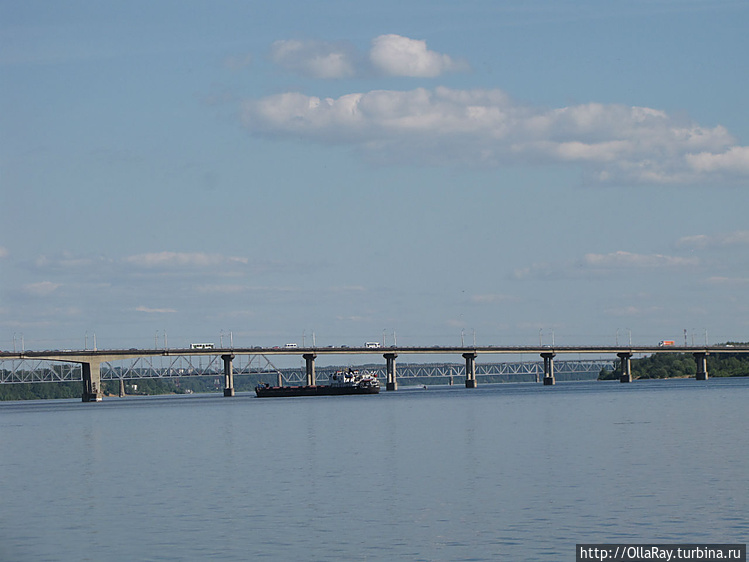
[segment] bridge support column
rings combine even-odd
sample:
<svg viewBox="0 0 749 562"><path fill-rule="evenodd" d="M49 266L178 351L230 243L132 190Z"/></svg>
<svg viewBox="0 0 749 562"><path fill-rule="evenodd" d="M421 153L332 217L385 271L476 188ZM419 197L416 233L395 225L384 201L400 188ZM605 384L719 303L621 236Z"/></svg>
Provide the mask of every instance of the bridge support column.
<svg viewBox="0 0 749 562"><path fill-rule="evenodd" d="M553 358L555 357L555 353L548 352L546 353L542 353L541 356L544 361L544 372L543 385L548 386L555 385Z"/></svg>
<svg viewBox="0 0 749 562"><path fill-rule="evenodd" d="M221 355L221 357L224 363L224 397L231 397L235 395L235 391L233 381L233 366L232 362L235 356L232 354Z"/></svg>
<svg viewBox="0 0 749 562"><path fill-rule="evenodd" d="M119 381L119 397L123 397L126 395L125 388L125 384L124 379L120 378Z"/></svg>
<svg viewBox="0 0 749 562"><path fill-rule="evenodd" d="M306 385L316 385L315 364L314 362L317 354L311 353L309 354L303 354L303 358L305 359L306 373Z"/></svg>
<svg viewBox="0 0 749 562"><path fill-rule="evenodd" d="M620 383L628 383L632 382L631 361L632 354L628 352L621 352L616 354L620 358L621 370Z"/></svg>
<svg viewBox="0 0 749 562"><path fill-rule="evenodd" d="M695 361L697 365L696 376L696 380L700 381L704 380L708 380L707 361L707 352L698 352L693 354Z"/></svg>
<svg viewBox="0 0 749 562"><path fill-rule="evenodd" d="M476 388L477 384L476 377L475 360L478 353L472 352L461 354L465 360L466 369L465 370L466 375L465 382L465 388Z"/></svg>
<svg viewBox="0 0 749 562"><path fill-rule="evenodd" d="M82 396L82 402L100 402L103 398L103 394L101 385L100 364L97 360L86 363L82 363L83 391Z"/></svg>
<svg viewBox="0 0 749 562"><path fill-rule="evenodd" d="M395 361L397 354L393 353L387 353L383 355L386 360L386 377L387 375L386 390L389 391L393 391L397 390L396 368Z"/></svg>

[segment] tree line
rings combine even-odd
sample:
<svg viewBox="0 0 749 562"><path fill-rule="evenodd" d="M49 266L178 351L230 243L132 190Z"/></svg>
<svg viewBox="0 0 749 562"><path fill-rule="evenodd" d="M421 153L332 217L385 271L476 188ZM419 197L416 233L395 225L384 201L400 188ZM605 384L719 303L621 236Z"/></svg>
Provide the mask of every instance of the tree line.
<svg viewBox="0 0 749 562"><path fill-rule="evenodd" d="M692 354L686 353L657 353L647 357L631 360L631 367L633 379L645 379L691 377L696 376L696 363ZM722 353L707 356L707 369L709 377L726 377L749 376L749 355L742 353ZM612 370L603 368L598 376L599 380L618 380L622 373L621 365ZM728 345L749 345L744 343L734 342L729 342Z"/></svg>
<svg viewBox="0 0 749 562"><path fill-rule="evenodd" d="M125 392L129 395L150 395L223 392L223 377L214 375L165 378L150 378L130 379L125 381ZM79 380L66 382L16 383L0 384L0 401L81 398L82 392L82 384ZM234 384L236 392L252 391L262 377L258 375L235 375ZM103 380L102 385L102 390L105 396L119 396L119 380Z"/></svg>

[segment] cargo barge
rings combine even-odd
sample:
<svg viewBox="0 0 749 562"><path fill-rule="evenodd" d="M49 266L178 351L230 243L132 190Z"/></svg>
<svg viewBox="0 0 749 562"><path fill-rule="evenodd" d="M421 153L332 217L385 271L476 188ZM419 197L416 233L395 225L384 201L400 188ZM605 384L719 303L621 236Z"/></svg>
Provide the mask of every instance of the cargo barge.
<svg viewBox="0 0 749 562"><path fill-rule="evenodd" d="M255 389L257 397L285 397L308 396L354 395L371 394L379 394L380 386L375 374L366 372L361 373L357 370L348 369L344 371L338 371L330 375L329 384L325 385L281 386L271 386L266 383L257 385Z"/></svg>

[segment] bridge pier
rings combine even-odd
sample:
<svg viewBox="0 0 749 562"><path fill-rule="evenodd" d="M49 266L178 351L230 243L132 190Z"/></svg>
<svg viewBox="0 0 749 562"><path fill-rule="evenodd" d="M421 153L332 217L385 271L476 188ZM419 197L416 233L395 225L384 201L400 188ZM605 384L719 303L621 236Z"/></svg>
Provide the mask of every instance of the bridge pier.
<svg viewBox="0 0 749 562"><path fill-rule="evenodd" d="M124 379L120 378L119 381L119 397L123 397L126 395L125 388L125 384Z"/></svg>
<svg viewBox="0 0 749 562"><path fill-rule="evenodd" d="M103 394L101 384L100 365L99 361L81 362L82 369L83 387L82 402L100 402L103 398Z"/></svg>
<svg viewBox="0 0 749 562"><path fill-rule="evenodd" d="M235 395L235 391L233 381L233 366L232 362L235 356L232 354L228 354L224 355L220 355L224 363L224 397L232 397Z"/></svg>
<svg viewBox="0 0 749 562"><path fill-rule="evenodd" d="M465 382L465 388L477 388L475 361L477 354L476 352L471 352L462 354L463 358L465 359L466 365L465 371L466 375Z"/></svg>
<svg viewBox="0 0 749 562"><path fill-rule="evenodd" d="M306 384L311 386L316 384L315 363L316 354L312 353L304 354L302 355L305 360L306 374Z"/></svg>
<svg viewBox="0 0 749 562"><path fill-rule="evenodd" d="M698 352L693 354L695 360L697 365L696 376L696 380L701 381L708 380L707 361L708 352Z"/></svg>
<svg viewBox="0 0 749 562"><path fill-rule="evenodd" d="M554 358L556 353L548 352L546 353L542 353L541 356L544 361L544 372L543 385L548 386L555 385L553 358Z"/></svg>
<svg viewBox="0 0 749 562"><path fill-rule="evenodd" d="M620 377L620 383L628 383L632 382L631 361L632 353L626 352L617 353L617 355L620 359L622 373Z"/></svg>
<svg viewBox="0 0 749 562"><path fill-rule="evenodd" d="M387 378L386 385L386 391L393 391L397 390L396 369L395 360L397 357L397 353L387 353L383 355L386 360L386 374Z"/></svg>

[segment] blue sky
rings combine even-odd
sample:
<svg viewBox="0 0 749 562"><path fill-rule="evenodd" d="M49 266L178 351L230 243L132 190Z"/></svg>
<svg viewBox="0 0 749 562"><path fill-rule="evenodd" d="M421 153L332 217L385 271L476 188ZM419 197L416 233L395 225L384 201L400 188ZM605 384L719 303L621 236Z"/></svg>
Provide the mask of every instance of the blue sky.
<svg viewBox="0 0 749 562"><path fill-rule="evenodd" d="M643 345L665 339L705 341L749 340L749 69L749 3L730 0L595 2L524 1L450 2L257 2L219 1L39 2L0 1L0 348L9 349L22 338L27 349L81 348L96 335L99 348L151 346L167 334L169 346L232 338L234 346L299 344L354 345L383 338L404 345L454 345L464 337L481 345L554 343L559 344L613 344L617 336Z"/></svg>

